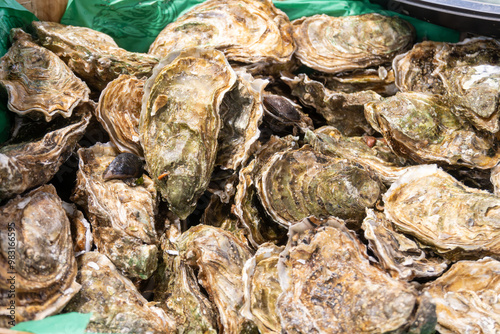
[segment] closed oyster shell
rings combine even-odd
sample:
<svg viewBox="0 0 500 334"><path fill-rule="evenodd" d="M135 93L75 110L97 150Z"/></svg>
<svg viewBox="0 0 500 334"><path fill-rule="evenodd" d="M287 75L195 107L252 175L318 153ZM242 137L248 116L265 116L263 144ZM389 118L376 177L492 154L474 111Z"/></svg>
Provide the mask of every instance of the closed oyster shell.
<svg viewBox="0 0 500 334"><path fill-rule="evenodd" d="M69 158L77 143L83 136L92 116L91 111L93 104L87 103L80 106L70 118L59 118L48 124L43 121L43 125L37 122L28 125L16 133L13 138L0 148L0 199L8 198L32 188L46 183L56 174L60 166Z"/></svg>
<svg viewBox="0 0 500 334"><path fill-rule="evenodd" d="M159 268L158 275L158 284L155 288L154 295L154 300L158 303L157 306L163 309L169 317L175 320L176 333L194 333L198 332L214 334L218 333L219 327L218 313L215 307L201 291L196 278L193 268L186 264L181 258L175 244L168 239L164 235L161 242L163 253L164 265Z"/></svg>
<svg viewBox="0 0 500 334"><path fill-rule="evenodd" d="M491 258L486 257L478 261L460 261L454 264L443 276L428 284L425 290L432 296L435 303L438 320L436 328L441 334L466 333L474 333L491 334L500 332L500 301L498 297L500 293L500 282L499 278L500 262Z"/></svg>
<svg viewBox="0 0 500 334"><path fill-rule="evenodd" d="M118 333L157 334L174 331L174 322L159 308L150 305L147 301L137 290L130 280L122 276L110 260L104 255L97 252L89 252L78 258L79 270L77 280L83 287L65 308L66 312L92 313L87 329L89 331L99 333Z"/></svg>
<svg viewBox="0 0 500 334"><path fill-rule="evenodd" d="M121 75L108 84L101 93L96 111L96 117L102 125L109 135L110 139L120 152L127 152L135 154L143 157L143 153L139 138L139 122L142 105L143 91L145 80L144 78L140 79L131 75Z"/></svg>
<svg viewBox="0 0 500 334"><path fill-rule="evenodd" d="M236 83L232 89L224 95L220 109L220 115L222 124L218 138L218 147L216 165L222 166L222 168L235 170L249 158L255 148L255 143L260 135L259 125L260 125L263 115L262 97L263 91L268 82L267 80L255 79L249 74L239 72Z"/></svg>
<svg viewBox="0 0 500 334"><path fill-rule="evenodd" d="M246 63L267 63L282 64L290 61L292 55L295 50L295 44L291 34L292 26L286 14L276 8L271 0L209 0L195 7L172 23L168 25L158 36L149 49L149 53L163 58L172 51L199 46L204 47L210 47L223 51L228 60Z"/></svg>
<svg viewBox="0 0 500 334"><path fill-rule="evenodd" d="M374 13L354 16L332 17L324 14L301 18L293 21L293 37L297 44L297 50L295 55L303 64L320 71L330 73L334 73L379 65L391 61L396 54L406 51L412 45L415 35L414 28L410 23L396 16L390 17Z"/></svg>
<svg viewBox="0 0 500 334"><path fill-rule="evenodd" d="M492 134L477 131L468 121L455 115L451 106L438 96L414 92L400 93L378 102L370 102L365 105L365 111L366 117L372 126L383 135L388 144L396 154L410 158L419 163L430 163L434 162L451 165L465 166L474 168L489 169L496 165L500 158L500 149Z"/></svg>
<svg viewBox="0 0 500 334"><path fill-rule="evenodd" d="M375 101L379 101L383 98L378 94L372 91L364 91L349 93L331 91L325 88L322 83L308 78L306 74L301 73L296 78L290 78L282 75L281 79L291 88L292 95L297 96L304 105L315 108L316 111L325 118L327 124L335 127L345 135L349 136L356 135L361 135L365 133L372 133L373 130L365 118L364 111L364 105L369 102Z"/></svg>
<svg viewBox="0 0 500 334"><path fill-rule="evenodd" d="M281 325L279 317L277 313L277 300L282 291L279 280L278 269L279 254L283 251L284 246L277 246L273 244L265 243L260 246L253 257L248 260L245 264L243 272L243 277L245 293L245 304L241 310L241 314L254 322L262 334L281 333Z"/></svg>
<svg viewBox="0 0 500 334"><path fill-rule="evenodd" d="M406 172L405 159L399 157L393 153L383 140L379 140L373 137L351 137L343 136L336 128L329 126L325 126L315 130L306 132L304 140L309 144L317 151L327 155L345 159L359 164L388 186Z"/></svg>
<svg viewBox="0 0 500 334"><path fill-rule="evenodd" d="M150 76L154 67L159 62L158 58L148 54L130 52L119 47L109 35L89 28L65 25L54 22L40 21L34 21L32 25L40 44L53 52L58 56L80 77L90 86L98 90L103 90L107 84L115 79L121 74L127 74L139 77Z"/></svg>
<svg viewBox="0 0 500 334"><path fill-rule="evenodd" d="M181 260L194 268L198 269L198 281L208 293L210 298L216 306L218 310L223 333L237 333L249 331L256 325L244 318L239 313L244 303L243 274L243 267L245 263L252 255L248 246L235 237L231 233L215 227L204 225L198 225L183 233L177 241L177 248L180 254Z"/></svg>
<svg viewBox="0 0 500 334"><path fill-rule="evenodd" d="M409 283L391 278L387 273L370 264L365 246L347 229L342 221L332 217L318 222L315 218L306 219L293 227L291 237L284 252L280 256L279 268L280 272L280 283L283 291L278 300L278 311L281 320L282 332L295 333L433 333L436 322L435 307L426 296L419 296L415 290Z"/></svg>
<svg viewBox="0 0 500 334"><path fill-rule="evenodd" d="M206 189L215 164L217 149L217 139L221 124L219 110L224 95L233 85L236 79L236 75L227 62L222 52L211 49L195 49L173 52L161 61L151 78L146 82L139 129L141 141L148 170L162 196L168 203L170 208L179 218L184 219L194 211L197 201Z"/></svg>
<svg viewBox="0 0 500 334"><path fill-rule="evenodd" d="M287 227L309 216L325 217L332 215L349 221L359 226L365 215L365 208L374 206L381 196L382 190L382 185L360 166L345 160L327 156L315 151L310 146L306 145L299 149L276 153L268 159L257 178L255 182L259 197L265 209L272 218L282 226Z"/></svg>
<svg viewBox="0 0 500 334"><path fill-rule="evenodd" d="M77 105L88 100L90 90L82 80L76 77L63 61L50 51L34 43L30 35L19 29L12 29L11 34L13 43L6 54L0 60L0 83L6 90L9 96L8 103L8 109L20 115L29 115L35 118L44 118L49 123L55 115L61 115L69 118Z"/></svg>
<svg viewBox="0 0 500 334"><path fill-rule="evenodd" d="M439 168L435 165L422 165L408 168L407 172L397 181L393 184L383 197L385 204L384 215L400 230L414 236L423 243L431 246L433 250L452 260L472 258L477 258L486 255L500 256L500 240L498 236L500 229L499 218L500 198L493 195L489 192L467 187Z"/></svg>
<svg viewBox="0 0 500 334"><path fill-rule="evenodd" d="M403 92L410 91L427 92L445 96L456 107L456 112L464 115L479 129L485 130L495 133L500 130L500 60L498 56L500 52L500 41L486 38L473 38L456 44L441 42L426 41L415 45L412 50L395 58L393 62L397 87Z"/></svg>
<svg viewBox="0 0 500 334"><path fill-rule="evenodd" d="M113 263L129 277L148 278L157 267L158 250L156 245L158 241L155 226L154 216L157 209L156 192L153 182L148 176L143 175L144 182L140 185L130 185L122 180L115 179L107 181L103 180L103 172L119 153L112 145L97 144L87 149L83 148L78 150L80 160L77 175L77 183L71 200L83 207L93 228L95 241L99 251L108 256Z"/></svg>
<svg viewBox="0 0 500 334"><path fill-rule="evenodd" d="M0 326L4 328L13 326L16 322L31 320L39 320L59 312L79 290L80 286L75 280L77 270L70 230L70 225L61 201L52 185L44 185L24 195L14 198L0 208L0 307ZM15 300L15 319L11 317L10 307Z"/></svg>
<svg viewBox="0 0 500 334"><path fill-rule="evenodd" d="M363 220L362 228L369 247L377 257L381 266L390 273L392 277L399 279L410 280L414 278L431 277L438 277L447 269L449 261L439 257L428 256L417 243L403 234L395 230L391 223L385 218L384 214L367 208L367 217Z"/></svg>

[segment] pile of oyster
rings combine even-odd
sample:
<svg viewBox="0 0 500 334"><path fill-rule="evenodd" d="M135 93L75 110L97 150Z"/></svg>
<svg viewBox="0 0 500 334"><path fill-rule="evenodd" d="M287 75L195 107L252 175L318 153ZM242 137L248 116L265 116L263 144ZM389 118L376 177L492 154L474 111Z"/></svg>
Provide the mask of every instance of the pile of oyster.
<svg viewBox="0 0 500 334"><path fill-rule="evenodd" d="M347 17L311 16L292 21L269 0L209 0L195 7L164 28L145 55L120 49L110 36L90 29L47 22L33 22L31 35L19 29L11 30L12 46L0 60L0 83L8 93L8 108L16 114L11 139L0 148L0 327L10 327L16 322L43 318L61 312L93 313L87 331L109 333L500 333L500 166L500 41L486 38L468 39L456 44L428 41L415 44L415 29L401 18L370 14ZM16 305L15 319L8 310L13 299Z"/></svg>

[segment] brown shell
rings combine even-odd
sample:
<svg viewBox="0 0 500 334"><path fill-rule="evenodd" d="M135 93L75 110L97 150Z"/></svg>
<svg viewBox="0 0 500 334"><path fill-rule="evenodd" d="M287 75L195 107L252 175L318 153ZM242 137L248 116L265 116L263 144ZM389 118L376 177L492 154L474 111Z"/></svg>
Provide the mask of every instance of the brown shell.
<svg viewBox="0 0 500 334"><path fill-rule="evenodd" d="M66 117L71 116L74 109L78 104L88 101L90 91L86 84L73 73L59 57L47 49L34 43L30 35L19 29L12 29L13 43L6 54L0 60L0 83L7 91L9 97L8 102L8 109L20 115L29 115L35 118L43 118L49 123L57 114Z"/></svg>
<svg viewBox="0 0 500 334"><path fill-rule="evenodd" d="M52 185L45 185L13 199L0 208L0 237L1 241L0 260L0 328L11 327L17 322L32 320L39 320L59 312L79 290L80 286L75 280L77 269L73 251L69 221L63 208L63 204ZM12 302L14 304L15 318L10 318Z"/></svg>

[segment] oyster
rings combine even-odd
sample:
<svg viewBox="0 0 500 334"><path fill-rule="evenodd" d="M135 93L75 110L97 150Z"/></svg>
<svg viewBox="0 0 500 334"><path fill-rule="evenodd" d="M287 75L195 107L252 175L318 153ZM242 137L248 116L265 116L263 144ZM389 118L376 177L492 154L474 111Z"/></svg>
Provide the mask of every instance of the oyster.
<svg viewBox="0 0 500 334"><path fill-rule="evenodd" d="M290 134L295 135L300 131L304 132L308 129L313 129L313 121L302 111L302 107L284 96L268 93L266 93L263 98L264 108L264 121L273 134L280 135L286 135Z"/></svg>
<svg viewBox="0 0 500 334"><path fill-rule="evenodd" d="M159 268L158 275L158 285L155 289L154 300L158 303L157 306L163 309L169 317L175 319L175 327L177 333L198 333L196 332L216 334L219 330L218 315L216 308L200 290L193 268L186 264L181 258L175 244L163 236L161 241L163 253L164 265Z"/></svg>
<svg viewBox="0 0 500 334"><path fill-rule="evenodd" d="M364 220L362 226L365 238L368 242L369 247L374 253L380 261L380 265L395 278L409 280L422 277L438 277L447 269L449 261L436 256L430 257L421 249L417 243L403 234L396 231L383 214L367 208L367 216Z"/></svg>
<svg viewBox="0 0 500 334"><path fill-rule="evenodd" d="M306 145L299 149L276 153L266 161L255 181L259 197L263 206L271 217L282 226L288 227L294 223L312 215L319 217L323 217L332 215L347 220L355 226L359 226L365 215L365 208L374 206L381 196L382 190L382 185L370 176L368 172L359 166L348 161L324 155L315 151L310 146Z"/></svg>
<svg viewBox="0 0 500 334"><path fill-rule="evenodd" d="M373 91L383 96L393 96L398 90L395 84L394 69L381 66L376 69L372 68L357 70L350 72L339 73L334 75L321 72L314 72L309 74L309 77L313 80L321 82L327 89L338 92L352 93L369 90Z"/></svg>
<svg viewBox="0 0 500 334"><path fill-rule="evenodd" d="M76 257L86 252L90 252L93 245L93 235L91 230L91 226L80 210L78 210L75 204L63 202L63 207L67 215L70 222L71 232L73 243L73 249Z"/></svg>
<svg viewBox="0 0 500 334"><path fill-rule="evenodd" d="M84 82L75 76L62 60L50 51L34 43L30 35L15 27L11 32L13 43L6 54L0 60L0 83L6 90L8 94L8 109L20 115L29 115L35 118L44 118L49 123L55 115L61 115L69 118L77 105L88 100L90 90Z"/></svg>
<svg viewBox="0 0 500 334"><path fill-rule="evenodd" d="M104 255L97 252L89 252L78 258L79 271L76 279L83 287L65 308L66 312L92 313L87 330L98 333L117 333L158 334L173 331L175 327L172 319L168 318L162 309L150 305L147 301L137 290L130 280L122 276L110 260Z"/></svg>
<svg viewBox="0 0 500 334"><path fill-rule="evenodd" d="M208 293L211 299L218 309L220 320L224 333L232 333L249 332L255 325L239 315L244 302L244 295L242 273L244 264L252 255L247 245L243 243L230 233L219 228L205 225L198 225L183 233L177 241L177 248L180 254L181 261L199 270L198 281Z"/></svg>
<svg viewBox="0 0 500 334"><path fill-rule="evenodd" d="M223 96L233 85L237 77L221 52L213 49L195 49L173 52L161 61L151 78L146 82L139 129L141 141L148 170L162 196L168 203L170 208L179 218L184 219L194 211L198 199L206 189L215 164L217 149L217 139L221 123L219 111Z"/></svg>
<svg viewBox="0 0 500 334"><path fill-rule="evenodd" d="M358 163L377 178L389 185L400 177L406 170L405 166L406 162L403 158L396 156L383 141L373 137L351 137L343 136L336 128L329 126L325 126L312 131L307 131L304 140L309 144L317 151L323 154L345 159L354 163Z"/></svg>
<svg viewBox="0 0 500 334"><path fill-rule="evenodd" d="M256 187L255 179L260 172L265 163L274 153L282 151L287 151L297 147L296 137L288 136L283 138L272 136L268 142L255 154L255 158L239 171L239 181L235 196L232 211L238 218L245 227L247 231L247 237L252 246L256 248L261 244L267 242L271 242L275 243L286 237L286 230L272 220L265 212L260 203Z"/></svg>
<svg viewBox="0 0 500 334"><path fill-rule="evenodd" d="M17 322L29 320L38 320L59 312L79 290L80 286L75 280L77 273L76 261L74 257L70 231L70 225L61 201L52 185L45 185L13 199L0 208L0 312L0 328L11 327Z"/></svg>
<svg viewBox="0 0 500 334"><path fill-rule="evenodd" d="M430 298L424 295L420 296L409 283L391 278L388 274L374 266L370 265L365 246L347 229L342 221L335 218L330 218L319 222L312 218L292 227L292 234L285 250L281 255L279 264L280 282L283 292L278 299L278 312L281 320L282 332L293 333L433 333L436 322L435 305L430 302Z"/></svg>
<svg viewBox="0 0 500 334"><path fill-rule="evenodd" d="M243 274L245 297L245 304L241 310L241 314L255 323L262 334L275 333L281 333L281 326L279 317L277 313L277 300L282 291L279 280L278 267L279 254L282 252L284 247L279 247L273 244L264 243L260 246L254 256L245 263Z"/></svg>
<svg viewBox="0 0 500 334"><path fill-rule="evenodd" d="M94 108L92 103L85 103L77 108L71 117L67 118L59 117L49 124L44 121L25 124L16 130L12 138L0 148L0 199L8 198L32 188L46 183L55 175L61 165L69 158L77 143L83 135L92 115L90 110Z"/></svg>
<svg viewBox="0 0 500 334"><path fill-rule="evenodd" d="M393 62L397 87L402 91L410 91L427 92L446 96L455 107L456 112L465 116L478 128L495 133L500 130L500 60L498 56L500 52L500 41L494 39L480 38L473 38L456 44L426 41L415 45L412 50L395 58Z"/></svg>
<svg viewBox="0 0 500 334"><path fill-rule="evenodd" d="M432 246L432 249L453 260L468 258L478 258L484 255L500 256L500 239L498 235L500 231L499 217L500 199L489 192L467 187L439 168L435 165L423 165L408 168L407 172L397 181L390 188L383 196L385 207L384 211L387 218L400 230L416 237L420 242Z"/></svg>
<svg viewBox="0 0 500 334"><path fill-rule="evenodd" d="M60 24L55 22L41 21L33 21L32 26L40 44L53 52L58 56L80 77L90 86L100 91L104 89L108 83L119 77L120 74L127 74L139 77L150 76L154 67L159 62L158 58L148 54L130 52L120 48L109 35L87 28Z"/></svg>
<svg viewBox="0 0 500 334"><path fill-rule="evenodd" d="M376 101L380 101L383 97L372 91L363 91L351 93L335 92L325 88L322 83L309 79L306 74L301 73L298 77L290 78L283 76L280 78L292 89L292 95L297 96L303 104L314 108L319 114L325 118L327 124L335 127L347 136L360 135L373 132L373 130L365 118L364 111L364 105L369 102Z"/></svg>
<svg viewBox="0 0 500 334"><path fill-rule="evenodd" d="M295 56L305 65L322 72L335 73L378 65L391 61L396 54L401 53L410 48L415 37L414 27L406 21L396 16L390 17L374 13L354 16L332 17L324 14L301 18L293 21L293 37L297 44L297 49Z"/></svg>
<svg viewBox="0 0 500 334"><path fill-rule="evenodd" d="M432 296L436 304L438 323L436 328L441 334L464 333L476 333L491 334L500 332L500 302L498 296L500 292L500 282L499 278L500 262L491 258L486 257L478 261L460 261L456 263L442 276L428 285L425 290Z"/></svg>
<svg viewBox="0 0 500 334"><path fill-rule="evenodd" d="M153 273L157 266L158 250L156 244L158 243L154 218L157 208L156 191L152 180L144 174L142 185L130 184L118 179L104 181L103 172L119 153L112 145L98 143L92 147L79 149L78 154L80 159L76 185L72 199L76 203L85 209L93 229L95 242L99 251L105 255L121 270L128 276L146 279Z"/></svg>
<svg viewBox="0 0 500 334"><path fill-rule="evenodd" d="M458 117L453 113L453 108L438 96L423 93L410 92L400 93L378 102L370 102L365 105L365 111L366 117L372 126L383 135L388 144L396 154L410 158L419 163L427 163L436 162L451 165L456 165L484 169L492 168L500 159L500 149L492 134L479 132L466 120Z"/></svg>
<svg viewBox="0 0 500 334"><path fill-rule="evenodd" d="M138 131L142 102L145 79L140 79L131 75L121 75L109 83L101 93L96 111L96 117L110 136L110 139L120 152L128 152L142 157L143 153L139 138L139 131Z"/></svg>
<svg viewBox="0 0 500 334"><path fill-rule="evenodd" d="M150 46L149 53L160 57L164 57L173 51L198 46L215 48L223 52L228 60L246 63L261 63L282 64L290 61L292 55L295 50L295 44L292 37L292 29L291 24L286 14L276 8L271 0L209 0L193 8L165 28Z"/></svg>
<svg viewBox="0 0 500 334"><path fill-rule="evenodd" d="M218 138L218 148L216 161L216 165L220 165L226 169L236 169L249 158L260 134L259 126L261 122L263 114L262 99L263 90L268 82L261 79L255 79L250 75L246 73L238 73L238 78L235 85L223 98L220 108L220 115L222 124Z"/></svg>

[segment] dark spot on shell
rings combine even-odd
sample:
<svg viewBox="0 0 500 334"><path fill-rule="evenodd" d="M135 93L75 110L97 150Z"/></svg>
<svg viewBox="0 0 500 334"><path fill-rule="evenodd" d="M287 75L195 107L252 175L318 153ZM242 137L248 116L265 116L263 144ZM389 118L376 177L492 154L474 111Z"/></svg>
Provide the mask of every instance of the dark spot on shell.
<svg viewBox="0 0 500 334"><path fill-rule="evenodd" d="M265 95L263 100L265 108L269 109L267 110L276 116L284 119L285 120L296 121L300 121L300 115L296 108L285 98L281 96L275 95Z"/></svg>
<svg viewBox="0 0 500 334"><path fill-rule="evenodd" d="M136 178L140 177L143 173L143 162L137 155L130 153L122 153L115 157L115 158L106 169L103 174L103 180Z"/></svg>

